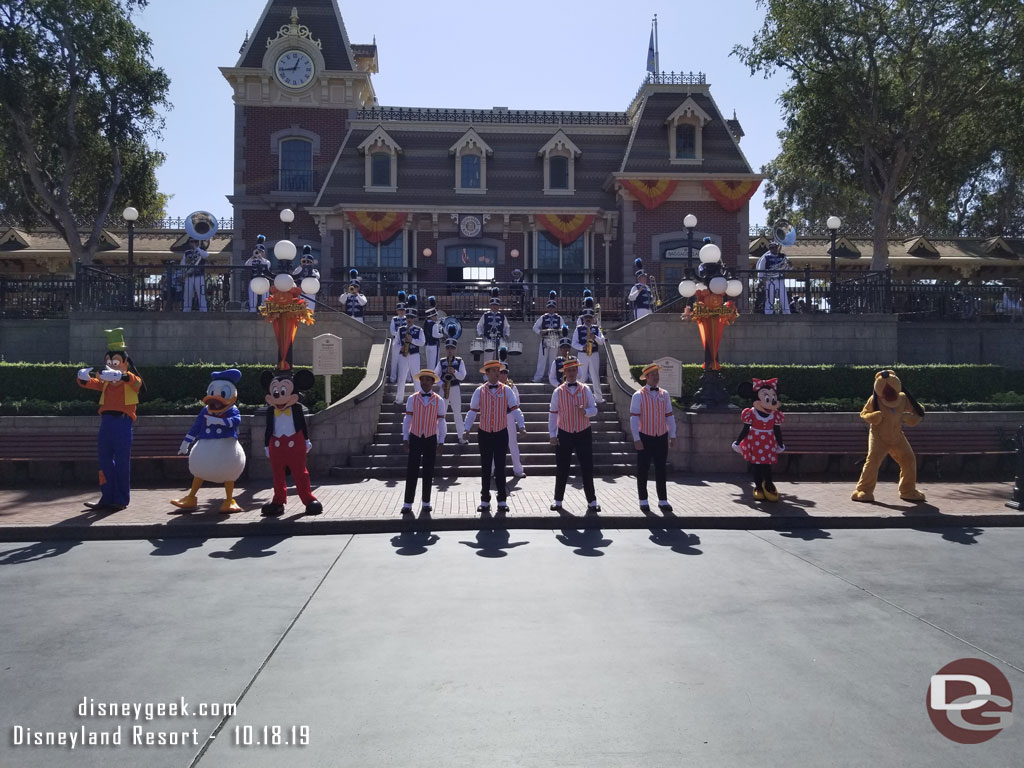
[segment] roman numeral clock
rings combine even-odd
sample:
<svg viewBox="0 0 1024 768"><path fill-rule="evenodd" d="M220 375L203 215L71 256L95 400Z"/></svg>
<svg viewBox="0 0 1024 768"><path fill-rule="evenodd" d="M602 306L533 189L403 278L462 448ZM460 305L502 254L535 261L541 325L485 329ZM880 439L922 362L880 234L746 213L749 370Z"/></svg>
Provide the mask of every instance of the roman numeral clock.
<svg viewBox="0 0 1024 768"><path fill-rule="evenodd" d="M292 49L284 52L278 57L275 67L275 75L282 86L292 89L299 89L309 84L314 77L315 67L313 61L309 55L300 50Z"/></svg>

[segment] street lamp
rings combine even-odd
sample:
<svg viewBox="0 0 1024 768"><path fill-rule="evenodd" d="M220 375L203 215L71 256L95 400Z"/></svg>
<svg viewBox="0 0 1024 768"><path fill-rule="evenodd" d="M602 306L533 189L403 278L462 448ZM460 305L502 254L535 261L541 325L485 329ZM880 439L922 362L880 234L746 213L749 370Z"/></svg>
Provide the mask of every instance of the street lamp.
<svg viewBox="0 0 1024 768"><path fill-rule="evenodd" d="M691 213L685 216L683 222L684 227L687 229L688 235L687 262L687 266L688 274L692 266L692 257L693 235L694 230L698 222L696 216Z"/></svg>
<svg viewBox="0 0 1024 768"><path fill-rule="evenodd" d="M280 219L285 225L285 240L290 240L290 228L295 216L294 212L290 209L286 208L286 209L281 210L279 215ZM276 256L276 249L275 254Z"/></svg>
<svg viewBox="0 0 1024 768"><path fill-rule="evenodd" d="M135 301L134 260L134 229L135 223L139 216L139 212L136 208L129 206L124 209L122 214L127 223L128 231L128 259L129 277L132 294L132 306L134 309Z"/></svg>
<svg viewBox="0 0 1024 768"><path fill-rule="evenodd" d="M837 232L841 226L842 222L839 217L834 215L827 218L826 225L830 232L831 245L830 252L830 277L829 310L830 313L834 311L833 299L835 294L836 282L836 242Z"/></svg>

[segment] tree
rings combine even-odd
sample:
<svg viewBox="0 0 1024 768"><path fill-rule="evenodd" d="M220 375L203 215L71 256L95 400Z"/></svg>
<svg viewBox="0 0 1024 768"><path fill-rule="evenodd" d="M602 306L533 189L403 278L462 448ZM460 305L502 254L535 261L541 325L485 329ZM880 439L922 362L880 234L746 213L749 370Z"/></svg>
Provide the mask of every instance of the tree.
<svg viewBox="0 0 1024 768"><path fill-rule="evenodd" d="M6 181L0 185L0 203L9 214L23 217L29 214L52 225L68 243L73 259L89 264L98 247L101 230L115 203L130 202L144 214L160 213L166 199L157 192L154 172L164 157L146 146L148 136L157 135L163 124L158 109L165 106L169 81L163 70L149 64L151 39L131 22L130 13L146 5L147 0L0 0L0 134L5 148L0 151L0 168Z"/></svg>
<svg viewBox="0 0 1024 768"><path fill-rule="evenodd" d="M1019 101L1024 40L1024 6L1017 0L758 0L768 13L751 46L737 46L733 51L754 72L788 71L793 82L779 98L786 118L778 167L799 172L841 195L861 193L870 201L873 238L873 269L885 269L888 259L887 233L894 218L913 192L956 191L964 180L964 168L979 167L992 157L1001 133L995 124L1010 100Z"/></svg>

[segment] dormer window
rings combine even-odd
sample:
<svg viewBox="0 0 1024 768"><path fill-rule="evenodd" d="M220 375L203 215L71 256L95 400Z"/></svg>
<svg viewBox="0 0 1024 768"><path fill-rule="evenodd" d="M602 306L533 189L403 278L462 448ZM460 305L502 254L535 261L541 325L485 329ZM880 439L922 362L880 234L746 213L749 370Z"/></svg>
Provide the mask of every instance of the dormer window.
<svg viewBox="0 0 1024 768"><path fill-rule="evenodd" d="M450 148L449 153L455 157L456 180L455 189L456 193L471 194L482 194L486 192L486 167L487 157L494 153L491 149L475 130L471 128Z"/></svg>
<svg viewBox="0 0 1024 768"><path fill-rule="evenodd" d="M359 151L365 154L365 173L364 190L375 192L397 192L397 156L403 150L382 127L378 126L358 147Z"/></svg>
<svg viewBox="0 0 1024 768"><path fill-rule="evenodd" d="M543 158L544 168L544 193L552 195L569 195L574 194L575 159L581 155L581 151L560 128L539 151L538 155Z"/></svg>
<svg viewBox="0 0 1024 768"><path fill-rule="evenodd" d="M711 117L694 101L692 97L688 97L666 120L669 139L670 162L674 164L699 164L703 162L702 145L702 134L704 125L711 121Z"/></svg>

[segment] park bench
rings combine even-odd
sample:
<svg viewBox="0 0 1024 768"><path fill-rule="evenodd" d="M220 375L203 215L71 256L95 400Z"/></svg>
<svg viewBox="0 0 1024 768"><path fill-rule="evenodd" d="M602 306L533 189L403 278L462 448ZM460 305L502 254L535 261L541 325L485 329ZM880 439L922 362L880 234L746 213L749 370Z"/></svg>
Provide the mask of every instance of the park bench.
<svg viewBox="0 0 1024 768"><path fill-rule="evenodd" d="M906 429L905 433L921 465L932 464L936 477L942 477L942 458L949 456L962 456L961 473L967 469L970 461L986 456L1010 457L1014 452L1012 441L1014 430L1009 426L960 426L930 427L925 422L918 426ZM805 455L827 456L826 475L835 467L838 474L842 474L842 460L844 456L855 456L858 471L866 457L869 427L858 419L854 423L822 429L783 426L783 434L786 443L787 473L794 470L799 478L801 457ZM884 470L891 459L883 463Z"/></svg>
<svg viewBox="0 0 1024 768"><path fill-rule="evenodd" d="M60 470L55 470L52 481L59 485L63 478L64 464L85 461L97 461L97 432L78 432L40 431L27 439L0 441L0 462L47 462L61 465ZM188 460L186 455L179 455L178 451L186 431L180 427L165 427L145 425L133 433L131 457L133 462L141 460L157 460L180 461ZM242 430L238 439L247 454L251 445L251 434L246 430Z"/></svg>

